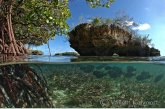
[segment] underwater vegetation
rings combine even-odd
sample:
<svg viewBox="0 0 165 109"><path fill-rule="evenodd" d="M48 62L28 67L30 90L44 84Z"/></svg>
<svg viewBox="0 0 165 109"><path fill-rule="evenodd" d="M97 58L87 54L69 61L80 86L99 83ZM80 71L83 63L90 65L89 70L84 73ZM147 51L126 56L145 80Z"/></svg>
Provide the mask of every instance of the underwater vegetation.
<svg viewBox="0 0 165 109"><path fill-rule="evenodd" d="M29 64L15 64L0 66L0 107L43 107L47 108L51 107L62 108L103 108L101 107L114 108L118 107L121 108L131 107L142 108L147 108L151 107L154 108L165 107L165 91L164 84L165 80L163 74L164 69L164 65L158 66L154 66L147 64L132 64L98 63L60 64L36 64L33 63Z"/></svg>
<svg viewBox="0 0 165 109"><path fill-rule="evenodd" d="M150 70L146 69L140 69L137 67L132 65L128 65L124 67L116 65L111 65L102 63L104 64L88 64L66 65L62 65L59 67L55 66L49 67L45 67L45 75L47 79L49 88L51 89L50 94L50 98L54 106L55 107L62 108L66 107L75 108L81 107L82 108L94 108L109 107L113 108L118 107L122 108L129 107L137 107L135 108L144 107L165 107L165 89L163 85L165 81L162 74L153 74Z"/></svg>

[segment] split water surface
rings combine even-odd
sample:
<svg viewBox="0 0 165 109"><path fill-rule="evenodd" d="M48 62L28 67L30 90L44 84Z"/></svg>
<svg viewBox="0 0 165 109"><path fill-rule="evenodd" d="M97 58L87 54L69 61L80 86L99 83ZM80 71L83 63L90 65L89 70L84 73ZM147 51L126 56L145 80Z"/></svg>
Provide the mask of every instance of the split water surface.
<svg viewBox="0 0 165 109"><path fill-rule="evenodd" d="M52 103L53 107L62 108L67 108L71 107L78 108L98 108L107 107L111 108L120 107L122 108L127 107L139 107L144 108L142 107L148 108L150 107L161 108L165 107L165 66L164 61L119 61L121 60L115 61L87 61L71 62L71 58L76 59L75 57L53 57L49 58L45 57L39 58L37 56L32 58L27 62L22 62L2 63L1 66L16 66L17 69L18 66L25 65L29 66L29 68L34 69L37 74L46 80L47 88L47 92L49 99ZM29 94L23 98L22 103L27 104L23 107L39 107L39 105L35 104L32 106L27 106L32 104L29 100L33 99L33 95ZM13 101L8 97L8 93L4 91L2 79L1 81L1 88L4 95L4 98L3 98L1 94L1 98L5 99L6 98L8 100L8 104ZM21 80L22 80L17 78L22 76L15 73L11 73L7 75L9 75L16 80ZM1 107L14 107L14 105L7 106L7 104L4 104L3 100L1 99ZM33 93L33 91L27 91L27 93ZM37 99L34 98L33 102L35 102ZM2 70L1 75L4 80L2 74ZM28 82L33 84L33 82ZM31 85L26 85L29 87ZM48 105L43 107L50 106ZM17 77L16 79L15 74Z"/></svg>

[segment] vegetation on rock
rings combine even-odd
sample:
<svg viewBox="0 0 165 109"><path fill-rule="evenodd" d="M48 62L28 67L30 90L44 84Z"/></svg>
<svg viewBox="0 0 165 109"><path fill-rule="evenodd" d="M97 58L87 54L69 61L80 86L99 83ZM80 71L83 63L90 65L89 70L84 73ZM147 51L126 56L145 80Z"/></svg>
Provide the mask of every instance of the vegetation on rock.
<svg viewBox="0 0 165 109"><path fill-rule="evenodd" d="M45 53L43 51L39 50L30 50L31 53L29 54L36 55L43 55Z"/></svg>
<svg viewBox="0 0 165 109"><path fill-rule="evenodd" d="M65 56L79 56L79 54L75 52L65 52L63 53L57 53L54 55Z"/></svg>
<svg viewBox="0 0 165 109"><path fill-rule="evenodd" d="M133 18L130 18L129 16L122 12L122 13L117 14L116 18L112 19L108 18L97 17L92 19L93 20L89 23L83 23L76 26L73 30L69 32L69 38L70 46L74 48L80 55L85 56L112 56L114 52L115 53L119 54L121 56L160 56L160 51L154 48L154 44L150 42L153 40L149 39L149 35L138 35L136 31L131 28L138 25L138 23L136 22L132 22ZM150 47L152 47L152 51L151 49Z"/></svg>
<svg viewBox="0 0 165 109"><path fill-rule="evenodd" d="M96 26L109 25L107 26L113 25L117 26L131 33L132 35L131 40L137 42L141 43L143 46L146 45L153 47L154 47L154 44L152 43L152 39L149 38L149 35L141 35L136 32L138 31L131 29L137 26L139 26L140 23L136 22L133 21L133 17L131 17L127 14L125 10L120 10L115 13L115 17L113 18L104 18L99 16L97 17L93 17L89 18L90 20L89 24L93 25L91 26ZM80 21L78 22L81 22L81 20L86 21L84 17L82 16L81 15L79 19Z"/></svg>

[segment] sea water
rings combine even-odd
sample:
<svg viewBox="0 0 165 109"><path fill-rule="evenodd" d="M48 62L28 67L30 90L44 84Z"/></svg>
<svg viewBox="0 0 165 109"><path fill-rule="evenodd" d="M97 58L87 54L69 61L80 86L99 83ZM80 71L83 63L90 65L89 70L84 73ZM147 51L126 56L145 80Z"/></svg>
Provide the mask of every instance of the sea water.
<svg viewBox="0 0 165 109"><path fill-rule="evenodd" d="M25 64L36 71L40 76L42 76L39 68L34 64L37 64L41 68L45 78L47 82L48 88L51 92L49 95L54 107L61 108L77 107L78 108L96 108L109 107L113 108L118 107L122 108L127 107L143 107L147 108L151 107L158 108L165 108L165 85L164 87L165 79L165 66L164 61L159 62L157 61L104 61L100 61L90 62L86 61L80 62L69 62L67 57L60 57L64 61L46 62L34 61L28 62L6 63L0 65L3 66L13 64Z"/></svg>

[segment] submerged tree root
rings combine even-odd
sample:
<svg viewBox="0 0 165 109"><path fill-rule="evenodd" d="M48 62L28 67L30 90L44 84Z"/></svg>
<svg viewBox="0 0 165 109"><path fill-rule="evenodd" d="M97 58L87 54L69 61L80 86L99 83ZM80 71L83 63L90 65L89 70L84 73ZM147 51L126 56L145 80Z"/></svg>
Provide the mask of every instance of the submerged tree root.
<svg viewBox="0 0 165 109"><path fill-rule="evenodd" d="M1 71L0 72L0 107L18 107L16 108L23 107L43 107L43 108L53 107L52 103L47 94L47 85L45 79L46 78L41 78L39 74L33 69L27 65L25 64L16 64L12 65L6 65L0 66Z"/></svg>

